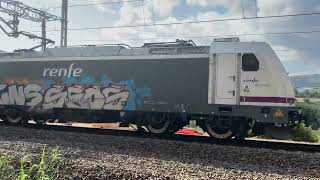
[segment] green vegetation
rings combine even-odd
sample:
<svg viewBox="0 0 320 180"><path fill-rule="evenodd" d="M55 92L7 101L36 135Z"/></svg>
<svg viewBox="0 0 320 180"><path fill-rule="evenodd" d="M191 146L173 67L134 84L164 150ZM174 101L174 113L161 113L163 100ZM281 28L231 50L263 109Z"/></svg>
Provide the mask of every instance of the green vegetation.
<svg viewBox="0 0 320 180"><path fill-rule="evenodd" d="M293 140L298 141L303 141L315 143L316 142L320 142L320 130L318 130L316 131L311 129L311 127L305 127L307 126L303 123L301 123L296 127L294 128L293 139Z"/></svg>
<svg viewBox="0 0 320 180"><path fill-rule="evenodd" d="M17 172L16 170L12 164L12 162L7 158L3 156L0 156L0 179L6 180L15 179L15 177L17 177L18 170Z"/></svg>
<svg viewBox="0 0 320 180"><path fill-rule="evenodd" d="M254 137L255 135L252 130L251 127L247 132L247 136L250 137Z"/></svg>
<svg viewBox="0 0 320 180"><path fill-rule="evenodd" d="M301 110L303 118L303 123L300 123L298 126L294 128L294 132L293 139L298 141L315 142L320 142L320 102L310 102L308 99L304 101L306 102L297 103L297 106L302 109Z"/></svg>
<svg viewBox="0 0 320 180"><path fill-rule="evenodd" d="M306 90L302 92L301 92L296 91L296 93L297 97L312 98L320 98L320 90L316 90L310 91L311 90Z"/></svg>
<svg viewBox="0 0 320 180"><path fill-rule="evenodd" d="M314 142L320 142L320 102L312 102L308 100L304 101L306 102L301 102L297 103L297 108L298 106L301 110L303 118L303 122L296 126L293 130L293 140L299 141ZM262 135L257 136L257 135L253 133L252 129L249 129L247 133L248 137L252 137L255 136L266 139L271 139L271 137L262 134ZM197 127L196 121L190 121L190 123L187 127L195 129L201 132L203 132L203 131L198 125Z"/></svg>
<svg viewBox="0 0 320 180"><path fill-rule="evenodd" d="M313 130L316 130L320 128L320 102L316 102L304 101L306 102L298 103L297 102L297 106L300 108L301 108L302 115L304 119L304 122L306 126L310 126Z"/></svg>
<svg viewBox="0 0 320 180"><path fill-rule="evenodd" d="M63 161L60 153L58 149L54 149L48 157L47 157L46 153L46 149L44 148L41 155L40 160L41 161L37 163L32 161L32 160L29 156L25 156L21 158L20 163L20 167L15 165L14 161L9 159L9 158L2 156L0 156L0 179L7 180L11 179L28 180L44 180L57 179L58 175L58 172L62 166Z"/></svg>
<svg viewBox="0 0 320 180"><path fill-rule="evenodd" d="M190 128L197 130L198 132L205 133L201 127L197 126L197 124L196 120L191 120L189 124L185 127Z"/></svg>
<svg viewBox="0 0 320 180"><path fill-rule="evenodd" d="M191 120L190 123L185 127L194 128L198 127L195 120Z"/></svg>

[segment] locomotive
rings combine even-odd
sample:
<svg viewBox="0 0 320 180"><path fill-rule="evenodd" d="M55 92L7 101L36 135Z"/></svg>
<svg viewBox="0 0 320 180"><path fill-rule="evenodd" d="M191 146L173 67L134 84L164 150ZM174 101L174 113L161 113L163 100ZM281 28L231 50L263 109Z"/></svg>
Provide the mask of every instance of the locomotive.
<svg viewBox="0 0 320 180"><path fill-rule="evenodd" d="M261 133L266 126L286 126L296 123L299 119L299 114L295 104L295 97L293 88L287 73L276 54L266 42L240 42L238 38L220 38L213 41L209 46L198 46L191 40L176 40L176 42L146 43L141 47L133 47L123 44L117 44L97 46L85 46L48 48L42 52L30 51L0 52L0 118L7 123L17 124L27 122L31 119L38 123L44 123L49 119L60 119L66 121L71 121L91 123L96 122L119 122L123 124L135 124L139 127L144 127L151 133L163 134L176 132L193 120L211 136L218 139L226 139L234 137L245 137L248 129L252 126L255 133Z"/></svg>

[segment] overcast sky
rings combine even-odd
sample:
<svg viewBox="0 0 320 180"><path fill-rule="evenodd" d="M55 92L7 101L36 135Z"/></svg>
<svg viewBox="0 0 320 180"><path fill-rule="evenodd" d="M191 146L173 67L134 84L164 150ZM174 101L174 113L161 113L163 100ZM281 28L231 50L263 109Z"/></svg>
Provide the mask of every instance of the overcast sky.
<svg viewBox="0 0 320 180"><path fill-rule="evenodd" d="M301 32L320 31L320 15L304 16L234 21L230 21L162 26L153 26L133 28L106 28L106 29L75 31L70 30L68 34L69 38L69 45L92 44L125 43L135 46L141 46L144 42L157 41L168 41L183 37L191 37L197 44L202 45L209 44L213 37L204 37L207 36L215 36L240 35L241 41L265 41L269 43L279 56L286 69L291 75L320 73L320 33L303 33L293 34L271 35L268 33L281 32ZM69 29L92 27L153 24L219 19L262 16L320 12L320 0L257 0L257 3L253 0L237 0L143 0L120 3L93 5L91 6L69 7ZM20 48L27 48L37 44L38 42L24 38L14 39L6 37L4 33L0 32L0 50L10 51ZM57 15L61 14L61 8L55 8L61 6L61 0L19 0L28 5L38 8L45 8L50 12ZM107 2L111 2L128 1L129 0L69 0L69 5L88 4ZM41 30L40 24L28 22L21 20L19 30L37 31ZM53 32L48 32L48 37L56 41L56 45L59 45L59 40L60 32L55 31ZM60 26L59 22L52 22L48 24L47 30L59 30ZM0 12L0 16L8 19L8 17ZM261 35L266 33L270 35Z"/></svg>

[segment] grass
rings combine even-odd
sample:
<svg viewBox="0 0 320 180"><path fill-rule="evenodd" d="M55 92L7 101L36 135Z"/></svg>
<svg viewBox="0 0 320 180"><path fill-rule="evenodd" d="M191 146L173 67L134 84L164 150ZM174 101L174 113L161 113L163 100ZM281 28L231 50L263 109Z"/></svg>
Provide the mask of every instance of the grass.
<svg viewBox="0 0 320 180"><path fill-rule="evenodd" d="M299 125L294 128L293 136L293 140L298 141L302 141L314 143L320 142L320 130L314 130L310 127L305 127L307 126L303 123L300 123Z"/></svg>
<svg viewBox="0 0 320 180"><path fill-rule="evenodd" d="M0 179L6 180L15 179L17 176L18 171L16 170L12 164L12 163L7 157L1 156L0 157Z"/></svg>
<svg viewBox="0 0 320 180"><path fill-rule="evenodd" d="M28 156L23 156L20 160L20 166L16 167L15 162L4 156L0 156L0 179L7 180L11 179L28 180L44 180L57 179L58 175L58 172L62 166L63 163L61 155L58 149L51 150L50 156L46 154L46 148L44 148L41 154L39 162L35 162Z"/></svg>

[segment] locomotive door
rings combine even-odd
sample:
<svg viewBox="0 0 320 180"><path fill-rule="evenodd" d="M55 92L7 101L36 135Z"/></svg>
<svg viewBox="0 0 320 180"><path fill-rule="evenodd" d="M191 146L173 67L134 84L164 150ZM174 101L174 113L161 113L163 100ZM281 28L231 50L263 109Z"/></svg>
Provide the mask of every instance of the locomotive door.
<svg viewBox="0 0 320 180"><path fill-rule="evenodd" d="M216 75L215 82L216 82L215 89L215 104L224 104L233 105L237 104L237 99L238 94L237 89L237 78L238 80L237 73L238 75L237 70L238 62L237 64L238 54L217 54L215 57L216 62L215 75Z"/></svg>

